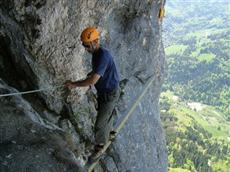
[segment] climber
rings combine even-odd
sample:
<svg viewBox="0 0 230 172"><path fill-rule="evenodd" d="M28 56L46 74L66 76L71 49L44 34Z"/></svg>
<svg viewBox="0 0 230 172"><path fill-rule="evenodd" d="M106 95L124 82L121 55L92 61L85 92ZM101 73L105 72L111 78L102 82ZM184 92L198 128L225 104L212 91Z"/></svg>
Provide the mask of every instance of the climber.
<svg viewBox="0 0 230 172"><path fill-rule="evenodd" d="M86 79L82 80L74 81L68 81L64 84L69 88L80 87L84 87L94 85L97 91L97 99L98 105L96 122L94 127L95 133L95 141L94 152L91 158L96 158L103 147L108 141L110 137L110 131L112 134L113 121L113 117L112 113L117 102L120 94L119 81L119 77L113 58L108 50L100 46L99 41L99 33L97 28L93 27L89 27L84 30L81 34L81 38L82 44L86 51L92 54L92 71L88 74Z"/></svg>

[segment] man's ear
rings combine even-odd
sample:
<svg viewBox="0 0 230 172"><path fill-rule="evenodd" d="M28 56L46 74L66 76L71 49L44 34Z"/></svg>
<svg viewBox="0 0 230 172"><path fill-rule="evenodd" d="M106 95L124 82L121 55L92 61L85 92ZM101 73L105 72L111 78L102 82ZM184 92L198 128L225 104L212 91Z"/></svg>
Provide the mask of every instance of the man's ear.
<svg viewBox="0 0 230 172"><path fill-rule="evenodd" d="M97 47L99 44L99 39L97 39L93 41Z"/></svg>
<svg viewBox="0 0 230 172"><path fill-rule="evenodd" d="M97 39L92 42L95 42L97 45L99 43L99 39Z"/></svg>
<svg viewBox="0 0 230 172"><path fill-rule="evenodd" d="M97 44L95 42L91 42L93 43L91 44L94 51L97 47Z"/></svg>

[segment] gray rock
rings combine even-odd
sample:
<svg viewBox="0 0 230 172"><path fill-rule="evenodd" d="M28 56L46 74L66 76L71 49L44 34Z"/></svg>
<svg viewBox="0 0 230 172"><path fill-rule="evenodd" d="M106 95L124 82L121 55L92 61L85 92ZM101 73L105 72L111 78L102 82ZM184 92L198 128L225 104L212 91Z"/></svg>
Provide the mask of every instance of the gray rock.
<svg viewBox="0 0 230 172"><path fill-rule="evenodd" d="M73 89L67 96L65 88L55 86L61 86L66 80L76 80L84 78L90 70L90 55L85 52L79 39L81 31L86 27L92 25L98 26L101 33L101 44L110 50L118 67L122 82L123 94L118 105L118 115L117 125L132 106L136 99L141 93L150 79L155 79L153 84L113 144L113 151L108 151L109 156L104 159L97 167L97 171L119 171L124 172L128 171L137 172L141 171L148 172L167 172L167 156L164 133L161 124L158 103L161 86L163 81L164 65L164 52L162 42L161 24L158 20L158 11L161 4L161 0L156 1L152 0L147 1L135 0L76 0L48 0L38 0L34 1L20 0L0 1L0 78L5 81L0 83L0 94L41 88L49 88L49 90L26 96L0 97L0 127L1 131L0 154L0 171L50 171L81 171L94 141L93 128L96 116L94 93L88 88L81 88Z"/></svg>

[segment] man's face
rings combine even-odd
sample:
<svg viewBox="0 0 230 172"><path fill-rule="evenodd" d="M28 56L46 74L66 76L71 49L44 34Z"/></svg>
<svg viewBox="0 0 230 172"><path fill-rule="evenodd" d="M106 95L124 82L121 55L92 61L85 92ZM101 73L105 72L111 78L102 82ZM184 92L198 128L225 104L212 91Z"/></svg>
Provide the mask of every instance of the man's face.
<svg viewBox="0 0 230 172"><path fill-rule="evenodd" d="M92 44L88 43L82 43L83 46L87 52L91 53L95 52L94 51Z"/></svg>

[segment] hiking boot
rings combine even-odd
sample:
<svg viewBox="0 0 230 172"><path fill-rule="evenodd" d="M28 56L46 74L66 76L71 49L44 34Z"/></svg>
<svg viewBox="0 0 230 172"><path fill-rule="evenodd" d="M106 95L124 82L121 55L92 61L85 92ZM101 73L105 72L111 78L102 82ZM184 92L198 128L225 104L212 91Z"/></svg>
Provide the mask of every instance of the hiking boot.
<svg viewBox="0 0 230 172"><path fill-rule="evenodd" d="M102 154L102 152L104 145L102 144L97 144L99 145L95 145L93 154L88 158L88 160L87 164L92 164L100 158Z"/></svg>

